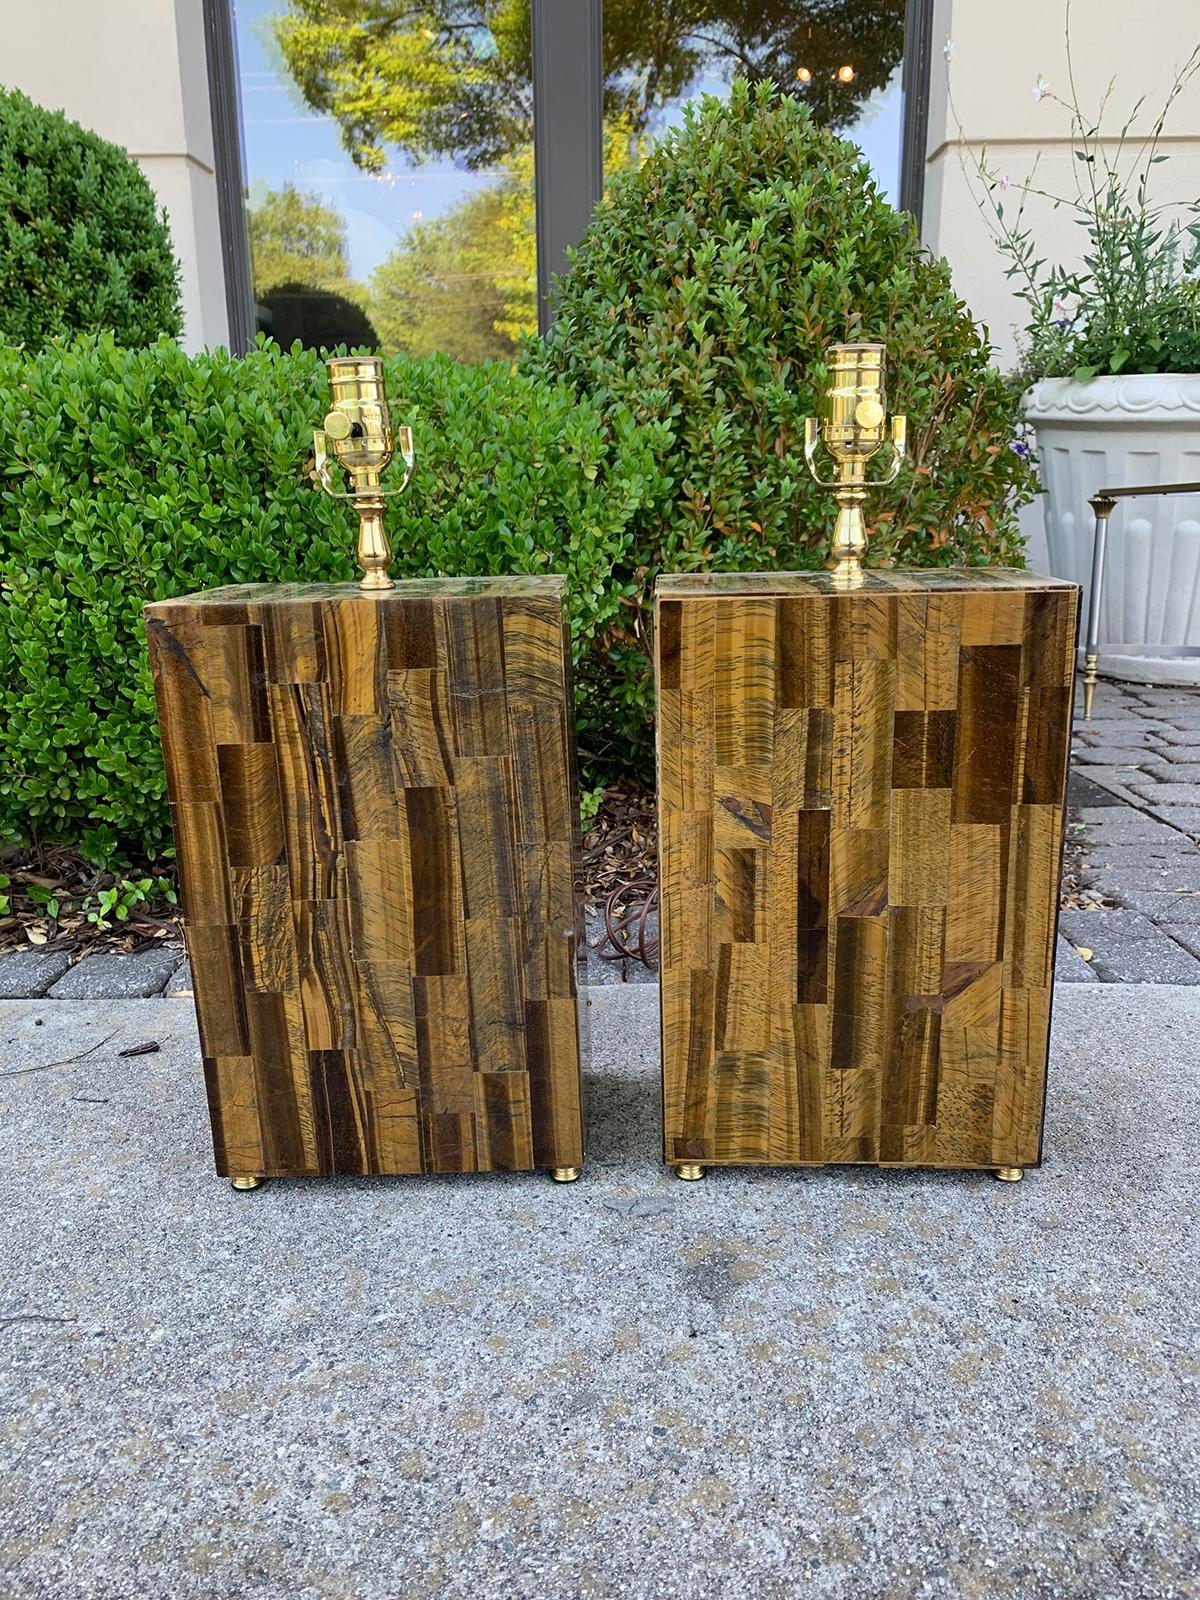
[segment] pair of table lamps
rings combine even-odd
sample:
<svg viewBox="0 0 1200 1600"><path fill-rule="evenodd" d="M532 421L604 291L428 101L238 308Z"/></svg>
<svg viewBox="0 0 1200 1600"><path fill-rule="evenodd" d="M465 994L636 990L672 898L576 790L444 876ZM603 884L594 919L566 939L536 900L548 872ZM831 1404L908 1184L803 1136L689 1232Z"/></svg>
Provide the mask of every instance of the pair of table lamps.
<svg viewBox="0 0 1200 1600"><path fill-rule="evenodd" d="M827 386L803 439L808 468L838 504L827 573L692 573L658 580L654 626L662 932L663 1154L681 1179L701 1178L708 1166L860 1164L986 1169L1012 1181L1040 1155L1075 644L1076 586L988 568L864 571L866 493L895 479L905 451L905 418L886 416L883 345L856 343L826 353ZM340 357L328 362L333 401L315 438L315 479L358 512L360 585L240 585L153 604L148 619L217 1166L241 1189L267 1176L535 1170L573 1182L584 1159L578 801L566 579L536 575L392 581L384 509L413 473L412 430L393 426L378 358ZM831 479L817 477L821 450L835 463ZM383 486L397 456L401 481Z"/></svg>

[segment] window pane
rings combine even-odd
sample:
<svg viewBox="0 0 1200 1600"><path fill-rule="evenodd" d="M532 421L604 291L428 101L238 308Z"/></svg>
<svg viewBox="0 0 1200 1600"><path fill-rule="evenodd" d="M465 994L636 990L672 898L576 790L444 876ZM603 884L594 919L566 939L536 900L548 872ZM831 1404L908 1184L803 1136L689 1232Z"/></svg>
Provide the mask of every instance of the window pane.
<svg viewBox="0 0 1200 1600"><path fill-rule="evenodd" d="M636 156L642 140L678 123L687 101L707 92L724 96L733 77L770 78L806 101L818 123L841 132L862 147L884 194L894 203L898 202L901 140L901 69L905 0L816 0L809 4L778 0L604 0L605 54L606 169L610 172Z"/></svg>
<svg viewBox="0 0 1200 1600"><path fill-rule="evenodd" d="M283 344L359 342L422 356L438 349L468 361L511 356L523 334L537 327L528 0L429 0L417 7L408 0L234 0L255 291L266 328Z"/></svg>

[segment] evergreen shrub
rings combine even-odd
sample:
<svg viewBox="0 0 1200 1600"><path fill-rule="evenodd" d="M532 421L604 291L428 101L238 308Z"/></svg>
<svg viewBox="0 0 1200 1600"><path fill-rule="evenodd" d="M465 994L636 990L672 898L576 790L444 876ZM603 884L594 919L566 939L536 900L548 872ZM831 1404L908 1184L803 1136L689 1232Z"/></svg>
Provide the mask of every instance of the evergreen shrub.
<svg viewBox="0 0 1200 1600"><path fill-rule="evenodd" d="M123 346L146 346L162 335L178 336L182 328L178 274L165 214L160 215L151 185L128 153L57 112L38 107L20 92L0 89L0 343L38 350L54 339L107 331Z"/></svg>
<svg viewBox="0 0 1200 1600"><path fill-rule="evenodd" d="M630 577L638 586L638 604L625 610L628 633L613 645L636 653L647 633L652 582L659 571L805 569L822 564L836 512L829 495L814 484L803 459L804 418L817 410L825 382L824 351L833 342L880 341L888 346L888 406L908 415L910 461L897 482L868 501L869 565L1022 565L1016 512L1037 486L1020 431L1019 403L996 369L986 337L952 289L948 266L922 249L912 220L883 199L858 148L813 124L807 108L767 83L735 82L727 102L710 97L688 108L683 126L656 145L643 165L614 179L560 287L553 340L527 348L525 370L564 380L612 417L627 411L656 427L660 496L643 500L633 521ZM649 749L650 680L646 667L640 679L645 719L637 734L641 751Z"/></svg>

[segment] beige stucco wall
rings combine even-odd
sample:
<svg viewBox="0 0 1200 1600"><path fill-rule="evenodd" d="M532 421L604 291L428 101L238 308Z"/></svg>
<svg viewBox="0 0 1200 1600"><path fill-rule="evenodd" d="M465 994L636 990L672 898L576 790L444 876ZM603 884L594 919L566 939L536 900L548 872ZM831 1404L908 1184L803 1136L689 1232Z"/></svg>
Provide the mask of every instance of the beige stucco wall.
<svg viewBox="0 0 1200 1600"><path fill-rule="evenodd" d="M201 0L49 0L49 4L6 7L0 81L22 90L36 102L58 110L127 149L145 171L168 215L176 253L181 262L185 346L191 351L226 343L228 337Z"/></svg>
<svg viewBox="0 0 1200 1600"><path fill-rule="evenodd" d="M1066 0L1011 0L999 7L978 0L937 0L935 19L923 234L932 249L950 259L956 287L977 318L988 326L1003 365L1012 362L1023 311L1004 275L1004 265L975 202L965 165L986 145L989 162L1016 182L1028 176L1039 153L1038 186L1055 193L1072 193L1083 166L1071 157L1068 114L1051 100L1035 100L1034 85L1039 73L1057 94L1069 97L1064 27ZM1146 96L1146 108L1135 125L1144 131L1166 99L1176 72L1200 38L1200 4L1195 0L1154 0L1150 5L1129 5L1117 0L1074 0L1070 16L1075 83L1085 110L1097 108L1109 80L1116 80L1103 130L1114 137L1138 98ZM1197 78L1173 103L1162 149L1170 158L1155 168L1156 194L1164 199L1200 196L1200 82ZM1066 210L1054 211L1048 201L1032 199L1026 212L1044 257L1070 263L1078 259L1083 235ZM942 58L946 39L954 41L951 61Z"/></svg>
<svg viewBox="0 0 1200 1600"><path fill-rule="evenodd" d="M1004 272L1005 264L977 204L978 183L971 162L986 147L988 164L1009 176L1008 201L1038 159L1037 184L1050 193L1072 194L1082 166L1071 154L1069 114L1051 99L1036 100L1034 86L1039 75L1061 96L1070 99L1065 38L1066 0L1011 0L999 7L976 0L936 0L922 237L950 262L957 291L991 335L1001 366L1012 365L1025 312ZM1102 130L1114 139L1138 99L1145 95L1146 107L1135 126L1145 131L1167 98L1177 71L1200 38L1200 4L1195 0L1154 0L1148 5L1127 5L1118 0L1075 0L1071 10L1072 64L1081 106L1095 114L1109 81L1116 80ZM1161 149L1170 158L1155 168L1153 198L1185 200L1200 194L1200 80L1195 80L1173 103ZM1069 265L1079 260L1084 235L1066 209L1055 210L1048 200L1030 198L1026 212L1042 257ZM1035 570L1049 570L1041 498L1021 513L1027 560ZM943 54L947 39L954 45L948 63Z"/></svg>

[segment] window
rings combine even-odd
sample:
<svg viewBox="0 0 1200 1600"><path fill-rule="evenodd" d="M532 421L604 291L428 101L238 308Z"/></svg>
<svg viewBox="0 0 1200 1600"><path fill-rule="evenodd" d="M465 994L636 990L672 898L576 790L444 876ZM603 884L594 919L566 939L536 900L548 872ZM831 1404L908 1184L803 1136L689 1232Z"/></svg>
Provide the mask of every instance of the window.
<svg viewBox="0 0 1200 1600"><path fill-rule="evenodd" d="M242 154L256 319L283 344L361 342L420 356L439 349L465 361L512 357L545 308L551 273L563 269L563 248L579 239L603 176L637 159L646 142L681 119L687 99L706 92L723 93L734 74L772 78L807 100L816 119L860 143L886 196L905 203L918 210L932 0L680 0L603 0L540 0L231 0L242 120ZM231 71L213 51L214 116L235 118L236 95L219 93L217 79ZM223 226L228 262L240 249L235 228ZM907 50L909 83L902 95L900 70Z"/></svg>
<svg viewBox="0 0 1200 1600"><path fill-rule="evenodd" d="M529 15L527 0L488 4L374 0L233 0L242 101L250 244L259 320L282 344L360 342L421 356L439 349L468 362L513 354L522 335L537 326Z"/></svg>

